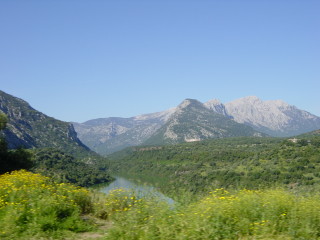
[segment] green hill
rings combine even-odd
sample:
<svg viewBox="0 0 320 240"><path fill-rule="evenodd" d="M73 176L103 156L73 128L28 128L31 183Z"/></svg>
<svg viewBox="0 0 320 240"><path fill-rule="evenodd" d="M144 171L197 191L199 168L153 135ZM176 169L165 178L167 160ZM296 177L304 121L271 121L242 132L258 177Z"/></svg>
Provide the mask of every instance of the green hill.
<svg viewBox="0 0 320 240"><path fill-rule="evenodd" d="M110 161L112 169L121 173L131 175L136 175L150 180L163 179L159 184L163 191L170 192L175 192L181 189L185 189L193 193L210 191L210 189L219 187L240 189L244 188L255 189L272 186L303 187L318 186L320 182L320 138L306 139L301 139L294 143L288 139L270 138L242 137L238 138L233 138L209 140L195 143L188 143L158 147L135 147L110 156Z"/></svg>

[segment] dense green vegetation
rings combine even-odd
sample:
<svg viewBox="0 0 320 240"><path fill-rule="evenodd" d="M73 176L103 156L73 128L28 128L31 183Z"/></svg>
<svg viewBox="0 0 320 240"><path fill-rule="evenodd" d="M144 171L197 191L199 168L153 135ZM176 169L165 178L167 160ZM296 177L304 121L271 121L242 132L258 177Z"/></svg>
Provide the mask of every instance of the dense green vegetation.
<svg viewBox="0 0 320 240"><path fill-rule="evenodd" d="M88 193L85 189L77 188L71 185L52 183L49 178L23 170L19 171L15 171L10 174L5 174L0 176L0 239L40 239L44 237L46 240L48 236L57 237L64 235L64 231L84 231L90 229L90 225L81 220L80 215L88 212L91 206L90 197Z"/></svg>
<svg viewBox="0 0 320 240"><path fill-rule="evenodd" d="M81 186L90 186L96 184L108 182L112 180L106 168L99 168L96 166L98 162L104 159L96 154L90 154L85 157L80 153L81 158L77 159L73 156L53 148L41 148L30 150L23 149L9 150L6 142L4 138L0 138L0 174L21 169L25 169L40 173L46 176L50 176L54 181L72 183ZM4 114L0 114L0 131L6 127L7 118Z"/></svg>
<svg viewBox="0 0 320 240"><path fill-rule="evenodd" d="M27 169L31 171L43 174L43 175L52 177L55 181L71 183L81 186L89 186L101 183L109 182L113 179L109 174L106 168L99 168L96 166L96 162L99 157L92 158L86 158L78 160L72 156L55 149L43 149L27 150L23 149L9 150L4 139L0 139L0 174L21 169Z"/></svg>
<svg viewBox="0 0 320 240"><path fill-rule="evenodd" d="M45 177L22 170L0 176L0 239L98 239L121 240L146 239L179 240L240 239L318 239L320 235L320 203L318 194L304 195L297 195L281 189L274 189L259 191L246 190L229 192L224 189L216 189L197 201L189 204L179 204L172 206L148 196L140 198L133 192L120 189L112 191L107 195L66 184L58 184Z"/></svg>
<svg viewBox="0 0 320 240"><path fill-rule="evenodd" d="M0 112L0 130L4 129L7 123L7 119L6 115Z"/></svg>
<svg viewBox="0 0 320 240"><path fill-rule="evenodd" d="M77 160L72 156L55 149L38 149L34 151L33 159L34 161L34 166L33 171L40 173L46 176L49 176L59 182L66 182L75 184L81 186L90 186L96 184L107 182L112 180L106 168L99 168L95 166L98 156L93 159L89 158L87 159ZM87 163L83 161L86 160Z"/></svg>
<svg viewBox="0 0 320 240"><path fill-rule="evenodd" d="M153 239L174 240L178 239L195 240L226 239L319 239L320 233L320 210L319 195L314 195L306 197L298 196L283 190L278 190L252 191L248 190L238 191L232 194L223 189L217 189L193 204L184 204L173 209L164 203L158 203L150 201L146 201L142 204L133 205L130 209L125 212L120 212L113 217L114 225L109 231L105 239L116 240Z"/></svg>
<svg viewBox="0 0 320 240"><path fill-rule="evenodd" d="M21 169L28 169L32 167L33 163L31 159L31 154L23 149L11 150L8 149L7 143L4 138L0 138L0 174L10 171ZM7 117L3 114L0 111L0 132L2 131L1 130L5 129L7 122Z"/></svg>
<svg viewBox="0 0 320 240"><path fill-rule="evenodd" d="M96 184L108 182L112 181L112 178L106 168L98 168L94 163L90 163L90 159L87 159L88 163L82 162L86 159L78 160L72 156L55 149L37 149L32 151L23 149L12 150L8 150L6 143L3 139L0 139L0 174L21 169L27 169L34 172L49 176L58 182L72 183L81 186L90 186Z"/></svg>
<svg viewBox="0 0 320 240"><path fill-rule="evenodd" d="M4 139L0 139L0 174L1 174L15 170L24 169L29 169L33 166L32 155L31 153L23 149L12 150L8 150L6 141Z"/></svg>
<svg viewBox="0 0 320 240"><path fill-rule="evenodd" d="M320 239L320 205L318 192L320 184L320 142L319 131L311 134L302 135L296 139L287 139L244 137L220 139L166 146L152 146L128 148L111 156L108 161L94 154L81 155L66 153L55 148L41 148L30 150L19 149L15 150L8 150L5 140L0 140L0 173L11 172L0 175L0 239L101 239L117 240L154 239L164 240L255 239ZM152 196L142 196L135 192L118 189L106 194L72 185L70 183L85 186L112 180L106 172L111 168L116 173L132 176L159 184L161 190L177 200L174 207ZM6 118L0 115L0 131L5 126ZM25 170L13 171L25 168L37 173L28 172Z"/></svg>
<svg viewBox="0 0 320 240"><path fill-rule="evenodd" d="M307 188L311 186L313 189L318 187L320 182L320 136L314 136L300 139L295 143L287 139L246 137L211 140L194 143L188 143L176 145L157 147L137 147L128 149L110 156L110 163L113 170L124 174L133 175L141 177L153 179L166 179L158 186L166 193L172 192L187 191L194 193L208 192L212 189L223 187L229 189L258 189L275 186L286 186L292 188L303 187Z"/></svg>

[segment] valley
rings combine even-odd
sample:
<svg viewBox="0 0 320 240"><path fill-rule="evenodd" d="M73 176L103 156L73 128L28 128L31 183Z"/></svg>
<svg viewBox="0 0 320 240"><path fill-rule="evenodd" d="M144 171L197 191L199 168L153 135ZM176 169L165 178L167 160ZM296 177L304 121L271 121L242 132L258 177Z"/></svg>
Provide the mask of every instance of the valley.
<svg viewBox="0 0 320 240"><path fill-rule="evenodd" d="M131 0L109 1L67 0L61 1L18 0L0 2L0 240L320 240L320 38L320 1L255 1L189 0L161 1Z"/></svg>
<svg viewBox="0 0 320 240"><path fill-rule="evenodd" d="M225 105L216 100L202 103L194 99L186 99L176 107L163 112L142 115L130 118L117 118L94 119L84 123L69 123L54 119L34 109L25 101L0 91L0 117L2 138L0 142L0 221L1 225L0 238L5 239L48 239L86 239L89 235L94 239L266 239L316 239L319 234L320 147L319 122L320 118L281 101L263 101L255 97L247 97Z"/></svg>
<svg viewBox="0 0 320 240"><path fill-rule="evenodd" d="M148 149L135 147L121 151L109 156L109 166L113 171L146 179L166 179L161 184L157 183L159 188L173 198L179 196L179 191L188 193L192 195L201 195L218 188L238 190L243 189L262 189L276 187L307 191L318 190L320 183L319 173L320 167L319 163L320 149L320 136L315 136L311 134L305 137L297 138L295 144L289 138L267 138L247 137L229 138L190 143L186 143L163 147L159 149Z"/></svg>

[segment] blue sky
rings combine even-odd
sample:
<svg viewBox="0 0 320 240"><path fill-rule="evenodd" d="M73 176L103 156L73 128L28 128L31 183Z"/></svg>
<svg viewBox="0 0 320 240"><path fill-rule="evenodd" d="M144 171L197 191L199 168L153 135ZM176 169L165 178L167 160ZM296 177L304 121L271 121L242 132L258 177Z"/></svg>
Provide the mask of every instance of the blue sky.
<svg viewBox="0 0 320 240"><path fill-rule="evenodd" d="M227 102L244 96L255 95L264 100L281 99L300 108L320 116L320 13L320 1L270 0L261 1L237 0L221 1L191 0L129 0L106 1L98 0L64 0L48 1L2 0L0 4L0 89L8 93L28 101L34 108L60 120L82 122L93 118L116 116L127 117L164 110L177 105L186 98L194 98L203 102L215 98Z"/></svg>

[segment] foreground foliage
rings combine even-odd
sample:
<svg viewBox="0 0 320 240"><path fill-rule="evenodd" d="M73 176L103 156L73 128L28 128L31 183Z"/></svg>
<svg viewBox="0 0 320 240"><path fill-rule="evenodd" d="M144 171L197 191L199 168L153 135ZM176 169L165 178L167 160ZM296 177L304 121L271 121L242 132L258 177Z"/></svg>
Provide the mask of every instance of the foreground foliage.
<svg viewBox="0 0 320 240"><path fill-rule="evenodd" d="M0 239L39 238L49 236L62 236L65 231L85 231L90 229L90 226L81 220L80 216L84 213L89 212L91 207L91 202L88 190L63 183L52 183L49 178L36 174L31 173L24 170L15 171L10 174L5 174L0 176Z"/></svg>
<svg viewBox="0 0 320 240"><path fill-rule="evenodd" d="M28 151L24 149L9 150L6 142L4 139L0 138L0 174L2 174L10 171L22 169L30 169L34 164L32 160L32 154Z"/></svg>
<svg viewBox="0 0 320 240"><path fill-rule="evenodd" d="M319 195L315 194L304 196L280 189L272 189L260 191L245 190L230 192L224 189L217 189L209 193L201 199L188 204L177 203L173 206L152 197L139 197L135 192L119 189L112 191L108 195L63 183L54 183L47 177L21 170L0 176L0 239L65 239L80 238L77 233L87 231L97 231L94 222L87 220L95 217L110 223L110 228L96 235L98 239L120 240L143 239L180 240L184 239L188 240L225 239L320 239L320 206Z"/></svg>
<svg viewBox="0 0 320 240"><path fill-rule="evenodd" d="M165 240L186 239L198 240L215 239L318 239L320 236L320 207L319 196L301 197L282 190L276 190L257 191L243 190L232 194L223 189L217 189L204 198L192 204L179 206L172 208L164 203L160 204L156 202L149 201L134 207L129 211L120 213L114 217L114 226L110 229L106 239L121 239L125 240L142 239L161 239Z"/></svg>

